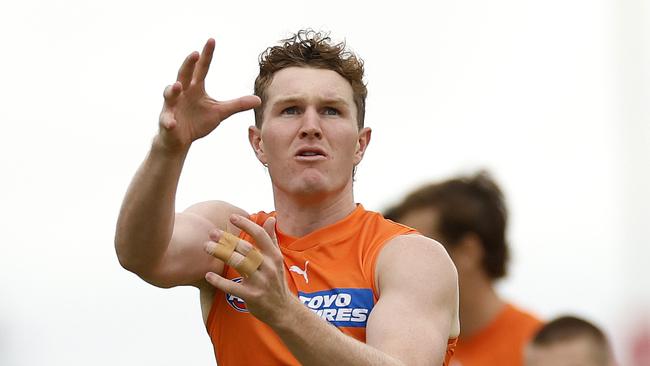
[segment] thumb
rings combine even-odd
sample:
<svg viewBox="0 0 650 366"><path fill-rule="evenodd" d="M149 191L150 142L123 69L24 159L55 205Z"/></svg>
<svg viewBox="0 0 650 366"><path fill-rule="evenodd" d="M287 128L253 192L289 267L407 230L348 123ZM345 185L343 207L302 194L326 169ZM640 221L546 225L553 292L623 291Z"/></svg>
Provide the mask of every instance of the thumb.
<svg viewBox="0 0 650 366"><path fill-rule="evenodd" d="M250 95L227 101L219 102L219 107L221 115L222 121L234 114L251 109L257 107L261 104L261 100L258 96Z"/></svg>
<svg viewBox="0 0 650 366"><path fill-rule="evenodd" d="M275 217L270 217L264 222L263 227L264 229L267 233L271 239L274 245L274 246L279 247L275 229L276 219Z"/></svg>

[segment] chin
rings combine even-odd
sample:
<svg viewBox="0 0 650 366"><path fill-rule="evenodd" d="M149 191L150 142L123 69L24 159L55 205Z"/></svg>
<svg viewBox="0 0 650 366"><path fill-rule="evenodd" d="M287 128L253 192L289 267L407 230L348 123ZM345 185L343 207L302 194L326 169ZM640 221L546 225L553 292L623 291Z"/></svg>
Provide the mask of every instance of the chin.
<svg viewBox="0 0 650 366"><path fill-rule="evenodd" d="M316 193L325 192L328 190L328 186L325 181L322 177L306 177L299 182L296 186L295 193Z"/></svg>
<svg viewBox="0 0 650 366"><path fill-rule="evenodd" d="M282 182L277 182L282 191L305 198L312 196L328 195L327 194L339 191L345 187L346 183L334 181L332 179L321 172L316 170L313 170L290 174L284 178L290 178Z"/></svg>
<svg viewBox="0 0 650 366"><path fill-rule="evenodd" d="M312 175L310 175L299 177L295 177L290 184L287 191L294 195L303 199L316 199L321 196L325 195L336 190L336 188L324 177L316 174Z"/></svg>

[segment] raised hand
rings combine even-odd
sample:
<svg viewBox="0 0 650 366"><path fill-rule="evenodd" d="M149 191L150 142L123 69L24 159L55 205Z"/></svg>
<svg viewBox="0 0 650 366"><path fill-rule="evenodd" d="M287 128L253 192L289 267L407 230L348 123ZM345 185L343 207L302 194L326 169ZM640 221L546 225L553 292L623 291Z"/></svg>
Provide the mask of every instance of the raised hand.
<svg viewBox="0 0 650 366"><path fill-rule="evenodd" d="M187 56L179 70L177 80L174 84L167 86L164 92L164 104L159 120L160 130L159 135L160 141L165 148L171 150L187 150L193 141L205 136L215 129L221 122L233 114L256 107L262 102L255 96L246 96L228 101L218 101L210 97L205 90L205 79L211 63L215 46L215 39L209 39L206 43L201 54L194 52Z"/></svg>

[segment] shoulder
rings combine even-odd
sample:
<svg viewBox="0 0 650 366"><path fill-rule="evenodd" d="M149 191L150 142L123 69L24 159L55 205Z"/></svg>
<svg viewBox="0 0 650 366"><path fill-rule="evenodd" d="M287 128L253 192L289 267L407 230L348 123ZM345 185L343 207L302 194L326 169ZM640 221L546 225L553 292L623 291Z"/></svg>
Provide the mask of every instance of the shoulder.
<svg viewBox="0 0 650 366"><path fill-rule="evenodd" d="M436 270L442 274L446 273L456 275L456 269L447 252L443 246L438 242L434 240L417 233L410 233L397 236L387 242L380 254L378 265L395 265L399 266L404 265L421 267L421 270L429 269Z"/></svg>
<svg viewBox="0 0 650 366"><path fill-rule="evenodd" d="M408 234L394 237L384 246L379 255L376 271L377 288L381 289L387 280L406 280L410 281L420 279L425 281L449 284L449 288L455 292L457 288L457 274L456 269L448 254L442 245L436 241L418 234ZM432 281L435 277L436 281Z"/></svg>
<svg viewBox="0 0 650 366"><path fill-rule="evenodd" d="M417 304L427 310L422 311L436 314L450 324L450 337L455 337L459 333L458 314L458 303L459 299L457 271L445 248L436 241L418 234L407 234L398 236L389 241L382 250L378 259L376 271L376 284L380 300L399 301L394 299L407 299L412 304Z"/></svg>
<svg viewBox="0 0 650 366"><path fill-rule="evenodd" d="M242 209L229 203L224 201L213 200L196 203L188 207L184 212L186 212L201 215L209 218L212 216L223 214L231 214L235 213L248 216L248 213Z"/></svg>
<svg viewBox="0 0 650 366"><path fill-rule="evenodd" d="M232 232L234 230L238 232L240 230L230 224L229 219L230 215L236 214L249 217L249 214L244 210L225 201L213 200L196 203L190 206L181 213L181 215L191 218L192 217L209 221L215 227Z"/></svg>

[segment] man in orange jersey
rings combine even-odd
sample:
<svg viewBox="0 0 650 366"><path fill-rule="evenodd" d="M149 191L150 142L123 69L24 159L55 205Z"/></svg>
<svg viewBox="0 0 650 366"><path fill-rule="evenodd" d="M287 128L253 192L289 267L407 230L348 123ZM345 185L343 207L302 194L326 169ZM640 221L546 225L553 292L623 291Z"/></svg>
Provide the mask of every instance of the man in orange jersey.
<svg viewBox="0 0 650 366"><path fill-rule="evenodd" d="M255 95L224 102L214 100L205 93L204 82L214 52L214 40L208 40L201 54L192 52L179 69L177 81L166 88L159 129L149 153L133 179L125 197L117 224L115 246L121 265L160 288L187 285L199 287L203 316L219 365L349 365L436 365L447 364L459 331L457 273L442 245L365 209L353 199L353 175L370 142L371 130L364 126L366 88L363 79L363 63L342 44L333 44L327 35L311 31L302 31L265 51L260 58L260 72L255 82ZM228 115L255 108L255 125L248 129L249 142L258 160L269 169L276 211L250 214L228 203L217 201L200 202L179 213L175 213L174 198L184 161L192 142L212 132ZM237 179L236 172L219 172L226 179Z"/></svg>
<svg viewBox="0 0 650 366"><path fill-rule="evenodd" d="M615 366L616 364L610 345L603 331L593 324L584 319L572 316L561 316L547 323L537 332L525 351L525 366L544 366L548 365L559 366Z"/></svg>
<svg viewBox="0 0 650 366"><path fill-rule="evenodd" d="M422 234L440 241L446 248L457 268L459 277L461 334L452 365L473 366L496 365L522 365L523 349L541 323L537 318L508 303L499 296L493 286L495 281L505 276L508 253L506 238L507 211L501 190L486 172L481 172L473 176L459 177L438 183L429 184L409 194L402 202L385 213L386 217L416 229Z"/></svg>

